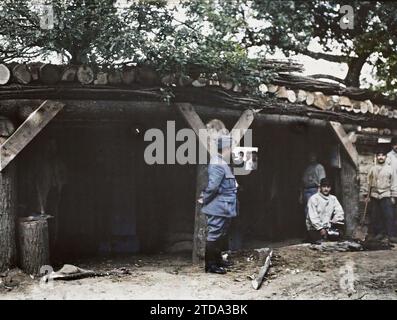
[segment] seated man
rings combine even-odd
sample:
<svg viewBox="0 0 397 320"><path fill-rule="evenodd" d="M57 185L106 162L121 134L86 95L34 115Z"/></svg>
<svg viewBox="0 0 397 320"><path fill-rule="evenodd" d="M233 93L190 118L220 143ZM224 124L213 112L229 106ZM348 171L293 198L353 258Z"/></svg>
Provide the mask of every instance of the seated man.
<svg viewBox="0 0 397 320"><path fill-rule="evenodd" d="M340 237L344 219L344 212L342 207L336 197L330 194L331 188L330 182L326 177L320 180L320 186L319 191L310 198L307 205L307 209L308 213L306 217L306 224L309 236L311 241L314 242L321 240L336 240Z"/></svg>

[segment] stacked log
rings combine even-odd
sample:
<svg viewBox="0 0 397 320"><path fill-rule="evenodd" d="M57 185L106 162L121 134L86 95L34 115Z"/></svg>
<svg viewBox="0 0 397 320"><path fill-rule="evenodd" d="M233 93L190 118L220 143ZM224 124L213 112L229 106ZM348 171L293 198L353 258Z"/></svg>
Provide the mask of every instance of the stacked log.
<svg viewBox="0 0 397 320"><path fill-rule="evenodd" d="M13 80L18 83L21 84L25 85L29 84L32 80L32 77L28 67L26 64L14 64L12 68L12 72Z"/></svg>
<svg viewBox="0 0 397 320"><path fill-rule="evenodd" d="M8 83L11 78L11 73L9 69L6 65L2 64L0 64L0 85L4 85Z"/></svg>
<svg viewBox="0 0 397 320"><path fill-rule="evenodd" d="M80 83L84 85L86 85L92 83L94 80L94 73L91 67L90 67L86 65L82 65L81 67L80 65L77 71L77 78Z"/></svg>
<svg viewBox="0 0 397 320"><path fill-rule="evenodd" d="M135 67L129 66L124 66L122 70L122 76L121 74L122 80L122 82L127 85L129 85L135 82L137 77L137 72Z"/></svg>
<svg viewBox="0 0 397 320"><path fill-rule="evenodd" d="M77 79L76 78L78 68L79 67L71 65L73 66L69 66L65 67L62 73L61 77L61 81L68 82L73 82Z"/></svg>
<svg viewBox="0 0 397 320"><path fill-rule="evenodd" d="M119 86L122 82L122 72L119 70L116 69L111 71L108 74L108 84L117 86L118 84Z"/></svg>
<svg viewBox="0 0 397 320"><path fill-rule="evenodd" d="M137 68L137 82L140 84L150 86L158 85L159 84L159 80L160 78L157 72L152 68L148 66L141 66Z"/></svg>
<svg viewBox="0 0 397 320"><path fill-rule="evenodd" d="M61 72L60 67L52 64L44 64L39 68L39 73L40 81L45 84L49 85L53 85L57 83L61 80Z"/></svg>
<svg viewBox="0 0 397 320"><path fill-rule="evenodd" d="M108 73L104 72L99 72L96 76L96 80L94 80L94 84L97 85L107 85L108 83Z"/></svg>

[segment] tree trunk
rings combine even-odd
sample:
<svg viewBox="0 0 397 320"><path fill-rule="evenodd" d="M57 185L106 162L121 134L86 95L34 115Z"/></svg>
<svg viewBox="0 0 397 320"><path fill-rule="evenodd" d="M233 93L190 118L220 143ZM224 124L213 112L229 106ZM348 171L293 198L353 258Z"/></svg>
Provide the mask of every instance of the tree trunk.
<svg viewBox="0 0 397 320"><path fill-rule="evenodd" d="M15 163L10 163L8 167L3 170L0 174L0 272L5 270L14 266L16 262L16 245L15 228L16 206L16 168ZM14 127L10 121L4 118L0 120L0 136L2 136L0 141L2 144L4 139L12 133Z"/></svg>
<svg viewBox="0 0 397 320"><path fill-rule="evenodd" d="M19 232L20 264L21 268L26 274L39 275L41 267L49 264L49 249L48 226L47 220L43 219L32 221L27 221L23 219L20 219L19 224Z"/></svg>
<svg viewBox="0 0 397 320"><path fill-rule="evenodd" d="M350 62L348 64L348 72L344 80L347 87L355 87L359 88L360 86L360 77L362 68L370 54L366 54L361 56L357 58L352 58Z"/></svg>

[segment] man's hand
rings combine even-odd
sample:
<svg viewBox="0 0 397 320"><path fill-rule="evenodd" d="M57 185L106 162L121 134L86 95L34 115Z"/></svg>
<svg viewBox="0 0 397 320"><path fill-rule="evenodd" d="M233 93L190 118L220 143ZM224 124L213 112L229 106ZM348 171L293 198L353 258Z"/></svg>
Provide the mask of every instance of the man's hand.
<svg viewBox="0 0 397 320"><path fill-rule="evenodd" d="M391 201L394 206L396 203L396 198L395 197L391 197Z"/></svg>
<svg viewBox="0 0 397 320"><path fill-rule="evenodd" d="M197 199L197 201L199 204L203 204L203 197L201 197Z"/></svg>
<svg viewBox="0 0 397 320"><path fill-rule="evenodd" d="M320 231L320 235L324 238L326 238L328 234L326 229L321 229Z"/></svg>

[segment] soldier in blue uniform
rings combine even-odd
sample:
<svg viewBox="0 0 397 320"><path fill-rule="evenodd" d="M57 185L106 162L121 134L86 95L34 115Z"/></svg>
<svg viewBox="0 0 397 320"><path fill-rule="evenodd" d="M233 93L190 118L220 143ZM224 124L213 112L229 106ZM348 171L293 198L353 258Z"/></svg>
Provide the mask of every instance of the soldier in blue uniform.
<svg viewBox="0 0 397 320"><path fill-rule="evenodd" d="M221 256L221 252L224 247L227 240L227 233L231 218L237 216L237 182L227 161L230 157L231 152L232 140L231 136L221 136L218 140L218 154L212 157L208 169L208 184L202 194L203 207L202 212L207 216L207 235L205 259L205 271L207 272L223 274L226 273L225 264Z"/></svg>

